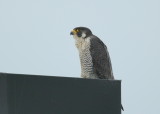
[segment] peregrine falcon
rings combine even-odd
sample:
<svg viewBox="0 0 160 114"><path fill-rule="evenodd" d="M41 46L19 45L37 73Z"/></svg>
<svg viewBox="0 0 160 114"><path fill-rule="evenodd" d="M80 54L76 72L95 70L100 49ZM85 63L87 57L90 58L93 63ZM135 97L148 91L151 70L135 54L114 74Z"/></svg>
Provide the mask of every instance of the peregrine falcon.
<svg viewBox="0 0 160 114"><path fill-rule="evenodd" d="M96 36L92 34L91 30L85 27L76 27L71 31L70 35L74 35L72 36L74 37L76 46L79 52L80 61L81 65L81 76L82 78L99 79L114 79L111 62L110 58L109 53L105 44ZM121 109L124 110L122 105L121 104Z"/></svg>
<svg viewBox="0 0 160 114"><path fill-rule="evenodd" d="M112 70L111 62L110 58L106 45L96 36L92 34L91 30L85 27L77 27L73 29L70 34L74 36L76 46L79 52L80 61L81 65L81 77L83 78L100 79L114 79L113 73Z"/></svg>

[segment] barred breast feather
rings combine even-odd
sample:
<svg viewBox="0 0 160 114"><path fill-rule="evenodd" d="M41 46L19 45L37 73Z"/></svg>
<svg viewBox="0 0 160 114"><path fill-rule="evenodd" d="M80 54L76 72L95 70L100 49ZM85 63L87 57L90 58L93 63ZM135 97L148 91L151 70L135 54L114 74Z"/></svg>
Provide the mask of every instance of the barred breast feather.
<svg viewBox="0 0 160 114"><path fill-rule="evenodd" d="M76 42L76 47L78 48L80 60L81 66L81 77L86 78L98 78L94 73L93 68L93 64L91 55L90 50L90 38L87 38L83 39L77 39Z"/></svg>
<svg viewBox="0 0 160 114"><path fill-rule="evenodd" d="M102 79L114 79L112 71L112 68L108 51L107 52L107 47L105 45L100 39L93 35L89 37L82 39L84 38L75 38L76 40L76 47L78 48L80 60L81 66L81 77L85 78Z"/></svg>

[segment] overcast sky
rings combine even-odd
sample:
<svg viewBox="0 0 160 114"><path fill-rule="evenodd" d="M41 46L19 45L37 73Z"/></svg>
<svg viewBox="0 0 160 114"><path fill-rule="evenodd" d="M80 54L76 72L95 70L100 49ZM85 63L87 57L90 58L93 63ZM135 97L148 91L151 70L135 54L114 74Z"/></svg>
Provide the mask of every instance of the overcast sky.
<svg viewBox="0 0 160 114"><path fill-rule="evenodd" d="M109 0L111 1L103 0L29 0L0 0L0 72L31 74L58 76L75 77L80 77L80 65L78 53L74 43L74 39L70 35L70 31L77 26L82 26L89 27L95 35L99 37L107 45L111 58L115 78L122 80L122 103L125 109L124 114L160 114L160 69L160 0Z"/></svg>

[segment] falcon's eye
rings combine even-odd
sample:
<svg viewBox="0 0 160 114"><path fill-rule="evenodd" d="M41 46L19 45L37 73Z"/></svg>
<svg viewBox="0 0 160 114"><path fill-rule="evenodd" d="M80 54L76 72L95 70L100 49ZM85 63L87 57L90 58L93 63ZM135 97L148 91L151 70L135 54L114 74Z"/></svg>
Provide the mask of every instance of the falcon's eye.
<svg viewBox="0 0 160 114"><path fill-rule="evenodd" d="M79 32L78 28L77 30L76 28L76 32Z"/></svg>

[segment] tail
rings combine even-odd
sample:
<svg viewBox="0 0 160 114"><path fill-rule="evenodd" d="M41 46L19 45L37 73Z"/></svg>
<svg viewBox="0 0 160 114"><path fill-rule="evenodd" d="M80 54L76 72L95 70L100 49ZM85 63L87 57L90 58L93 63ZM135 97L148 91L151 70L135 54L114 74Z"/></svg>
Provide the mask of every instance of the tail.
<svg viewBox="0 0 160 114"><path fill-rule="evenodd" d="M121 108L124 112L124 109L121 103Z"/></svg>

